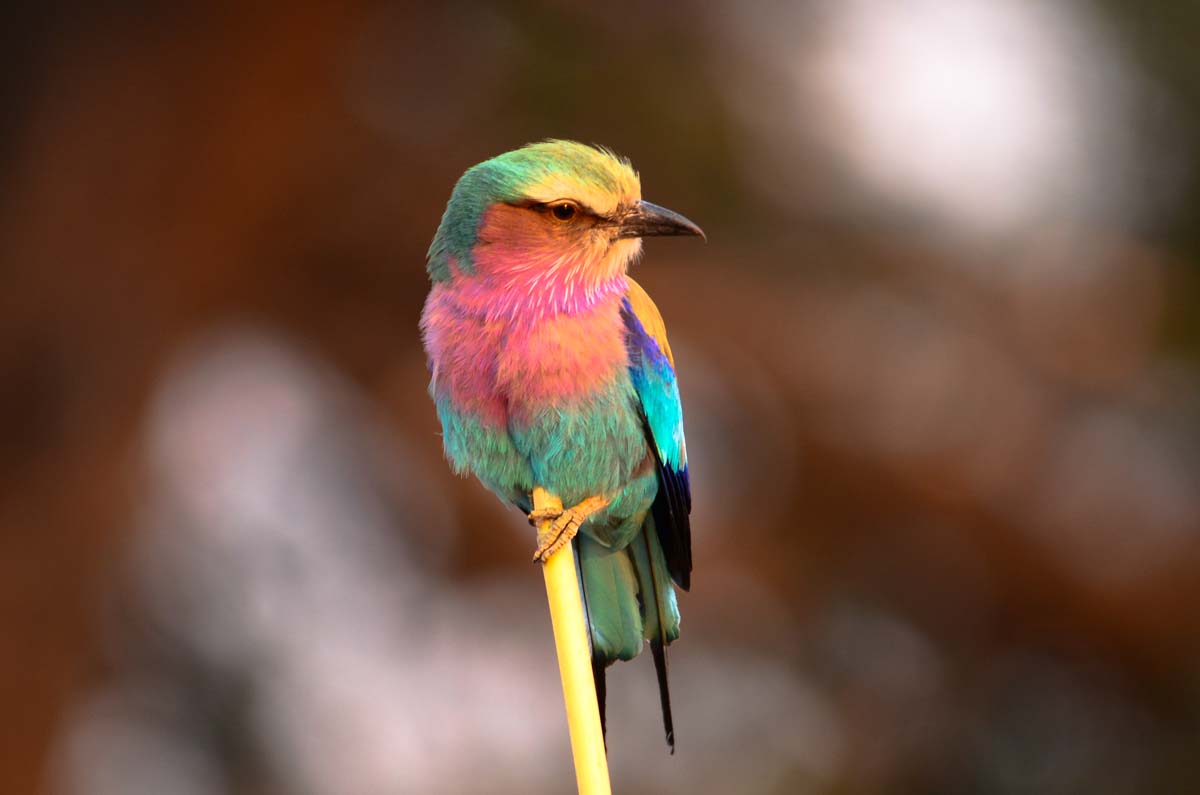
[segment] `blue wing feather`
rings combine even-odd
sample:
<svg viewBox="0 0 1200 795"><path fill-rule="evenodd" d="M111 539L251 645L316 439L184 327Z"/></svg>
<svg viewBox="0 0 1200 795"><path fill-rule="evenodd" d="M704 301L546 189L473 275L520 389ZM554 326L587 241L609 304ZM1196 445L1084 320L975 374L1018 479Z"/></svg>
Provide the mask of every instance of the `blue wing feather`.
<svg viewBox="0 0 1200 795"><path fill-rule="evenodd" d="M655 455L659 488L651 509L670 575L683 590L689 590L692 566L690 523L691 495L679 391L669 349L661 329L662 323L648 297L639 287L624 300L622 315L625 323L630 376L639 400L641 413L649 444ZM659 333L647 331L647 325ZM646 317L652 311L655 317Z"/></svg>

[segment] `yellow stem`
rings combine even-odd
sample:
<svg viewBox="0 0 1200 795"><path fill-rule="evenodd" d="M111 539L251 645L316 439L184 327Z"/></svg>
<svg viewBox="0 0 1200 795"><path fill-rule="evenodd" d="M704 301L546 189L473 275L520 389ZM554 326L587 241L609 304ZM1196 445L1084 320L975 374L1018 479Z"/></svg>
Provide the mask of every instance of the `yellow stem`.
<svg viewBox="0 0 1200 795"><path fill-rule="evenodd" d="M611 795L606 756L590 659L590 653L572 542L561 548L543 563L543 568L561 678L579 795ZM534 510L552 506L561 510L561 502L539 487L533 491ZM547 529L550 521L539 528L539 535Z"/></svg>

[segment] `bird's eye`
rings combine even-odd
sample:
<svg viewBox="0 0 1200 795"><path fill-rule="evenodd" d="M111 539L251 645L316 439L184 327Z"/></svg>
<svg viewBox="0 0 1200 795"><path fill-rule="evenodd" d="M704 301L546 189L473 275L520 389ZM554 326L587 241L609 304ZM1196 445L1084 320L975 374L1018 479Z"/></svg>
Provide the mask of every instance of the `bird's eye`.
<svg viewBox="0 0 1200 795"><path fill-rule="evenodd" d="M577 206L569 202L559 202L550 206L550 214L557 220L563 222L569 221L575 217L577 212Z"/></svg>

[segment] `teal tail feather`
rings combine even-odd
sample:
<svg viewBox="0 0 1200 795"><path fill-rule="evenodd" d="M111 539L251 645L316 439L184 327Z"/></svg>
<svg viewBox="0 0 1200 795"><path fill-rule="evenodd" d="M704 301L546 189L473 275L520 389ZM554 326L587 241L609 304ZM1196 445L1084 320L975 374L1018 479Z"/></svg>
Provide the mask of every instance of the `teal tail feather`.
<svg viewBox="0 0 1200 795"><path fill-rule="evenodd" d="M584 534L577 535L577 557L583 601L592 645L593 668L603 728L605 721L605 668L616 660L629 660L638 655L646 641L650 642L658 680L666 741L674 753L674 734L667 674L666 646L679 636L679 616L674 590L652 517L648 515L638 535L623 549L615 550L605 547Z"/></svg>

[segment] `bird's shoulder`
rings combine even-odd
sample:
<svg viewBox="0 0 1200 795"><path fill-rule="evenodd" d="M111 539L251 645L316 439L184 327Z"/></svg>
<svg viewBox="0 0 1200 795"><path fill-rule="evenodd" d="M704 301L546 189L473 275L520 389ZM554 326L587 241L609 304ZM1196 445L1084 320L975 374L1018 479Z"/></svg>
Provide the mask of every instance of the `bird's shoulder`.
<svg viewBox="0 0 1200 795"><path fill-rule="evenodd" d="M632 278L628 278L628 289L625 296L631 312L637 319L645 333L654 341L670 363L674 369L674 360L667 336L665 323L659 310L645 289Z"/></svg>

